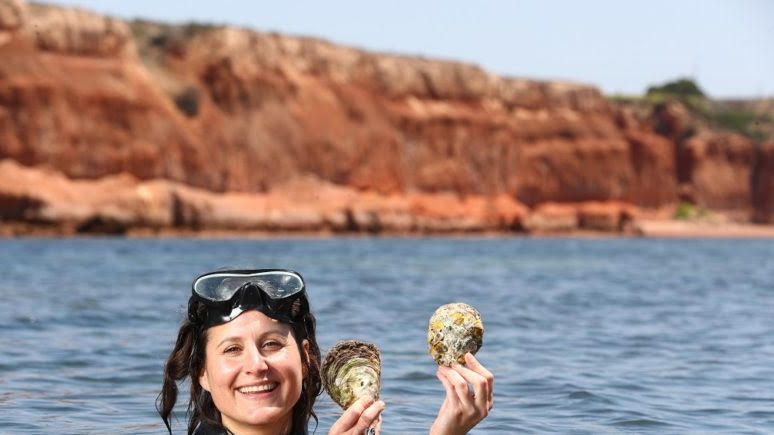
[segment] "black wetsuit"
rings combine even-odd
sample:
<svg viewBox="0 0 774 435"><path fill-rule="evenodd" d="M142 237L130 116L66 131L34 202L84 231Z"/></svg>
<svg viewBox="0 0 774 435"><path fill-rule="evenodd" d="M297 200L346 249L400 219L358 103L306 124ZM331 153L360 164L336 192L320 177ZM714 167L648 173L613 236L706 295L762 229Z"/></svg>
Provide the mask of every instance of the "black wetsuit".
<svg viewBox="0 0 774 435"><path fill-rule="evenodd" d="M200 422L193 432L193 435L226 435L228 432L218 427L215 427L203 422Z"/></svg>
<svg viewBox="0 0 774 435"><path fill-rule="evenodd" d="M213 426L201 421L194 431L192 435L226 435L229 433L227 431L221 428ZM308 433L307 428L303 428L299 430L294 430L288 435L307 435Z"/></svg>

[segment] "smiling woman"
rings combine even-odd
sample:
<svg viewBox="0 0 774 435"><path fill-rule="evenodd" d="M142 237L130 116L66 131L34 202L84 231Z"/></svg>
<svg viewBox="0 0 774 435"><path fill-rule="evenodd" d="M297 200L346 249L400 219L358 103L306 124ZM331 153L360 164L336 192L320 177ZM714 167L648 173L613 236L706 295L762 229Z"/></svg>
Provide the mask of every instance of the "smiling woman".
<svg viewBox="0 0 774 435"><path fill-rule="evenodd" d="M165 367L163 385L157 401L157 408L171 435L172 411L177 400L179 381L190 378L190 394L188 406L188 434L306 434L310 418L318 419L312 408L321 390L320 353L315 334L315 319L310 310L303 279L296 272L276 269L213 271L194 280L186 318L179 330L177 340ZM437 375L448 393L430 433L439 435L464 434L487 415L492 405L492 375L468 353L467 367L440 367ZM379 434L381 427L381 414L386 404L369 397L362 397L348 408L330 429L329 434Z"/></svg>
<svg viewBox="0 0 774 435"><path fill-rule="evenodd" d="M230 322L209 329L205 353L207 357L199 381L203 389L211 394L213 400L221 414L221 420L224 426L237 433L246 433L262 427L275 425L289 427L288 415L299 398L306 370L302 363L302 353L296 343L289 325L277 321L258 311L247 311ZM309 341L305 339L302 343L305 360L309 360Z"/></svg>
<svg viewBox="0 0 774 435"><path fill-rule="evenodd" d="M187 318L181 326L175 346L165 366L163 387L157 402L159 412L171 434L171 413L177 398L177 382L190 377L190 386L188 434L227 433L305 433L308 420L314 416L313 405L321 390L319 371L320 353L315 334L315 319L310 311L302 278L297 273L281 270L256 270L252 271L223 271L202 275L194 281Z"/></svg>

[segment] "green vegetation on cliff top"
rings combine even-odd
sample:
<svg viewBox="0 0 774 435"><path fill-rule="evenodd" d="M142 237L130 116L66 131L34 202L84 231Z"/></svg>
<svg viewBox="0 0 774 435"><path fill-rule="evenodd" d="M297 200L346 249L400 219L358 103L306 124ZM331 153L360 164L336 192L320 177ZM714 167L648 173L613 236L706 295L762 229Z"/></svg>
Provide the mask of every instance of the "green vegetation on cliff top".
<svg viewBox="0 0 774 435"><path fill-rule="evenodd" d="M616 95L608 97L612 102L624 104L632 104L647 109L651 109L656 106L671 101L678 101L685 105L692 113L711 127L737 132L749 138L758 143L774 139L774 100L770 99L748 100L714 100L708 97L694 81L684 78L649 87L644 96L628 96Z"/></svg>

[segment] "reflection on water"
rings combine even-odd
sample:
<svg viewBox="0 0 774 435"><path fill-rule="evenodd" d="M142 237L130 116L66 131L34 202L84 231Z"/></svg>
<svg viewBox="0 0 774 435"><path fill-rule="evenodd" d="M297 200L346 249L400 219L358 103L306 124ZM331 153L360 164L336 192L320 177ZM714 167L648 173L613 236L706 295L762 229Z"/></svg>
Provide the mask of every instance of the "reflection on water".
<svg viewBox="0 0 774 435"><path fill-rule="evenodd" d="M183 314L194 276L224 266L294 268L307 280L323 351L342 338L359 338L376 343L383 351L384 433L419 433L427 430L443 397L424 339L428 317L441 303L466 300L482 312L486 331L480 359L496 376L495 409L475 433L570 433L631 432L674 433L770 433L774 428L774 322L770 322L774 306L774 245L770 241L451 239L368 239L236 241L87 239L83 240L7 240L0 242L0 263L4 272L0 293L0 429L9 433L161 433L163 426L154 409L164 362ZM326 432L340 411L326 396L317 403L321 434Z"/></svg>

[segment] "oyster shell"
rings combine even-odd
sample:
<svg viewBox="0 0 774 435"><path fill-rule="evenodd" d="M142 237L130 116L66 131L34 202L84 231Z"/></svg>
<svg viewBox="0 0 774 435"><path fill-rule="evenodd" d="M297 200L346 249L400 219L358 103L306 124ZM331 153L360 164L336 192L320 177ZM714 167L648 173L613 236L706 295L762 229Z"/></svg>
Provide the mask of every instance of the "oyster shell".
<svg viewBox="0 0 774 435"><path fill-rule="evenodd" d="M437 364L448 366L455 362L464 363L464 355L468 352L475 354L482 345L484 329L480 313L470 305L463 303L451 303L439 307L430 318L428 329L427 340L429 347L429 352Z"/></svg>
<svg viewBox="0 0 774 435"><path fill-rule="evenodd" d="M379 349L373 344L357 340L344 340L333 346L327 353L321 367L321 372L323 384L330 397L345 410L359 398L367 395L377 399L380 391L380 375L381 369Z"/></svg>

